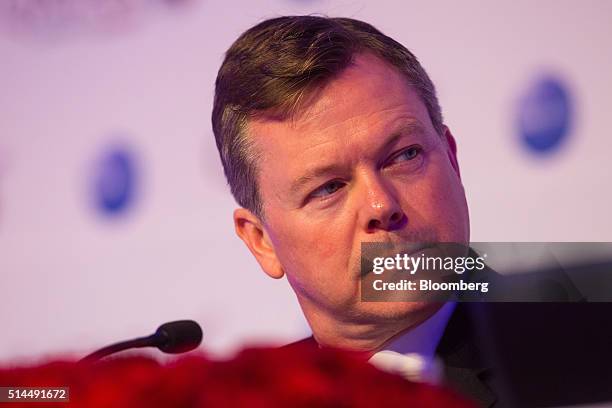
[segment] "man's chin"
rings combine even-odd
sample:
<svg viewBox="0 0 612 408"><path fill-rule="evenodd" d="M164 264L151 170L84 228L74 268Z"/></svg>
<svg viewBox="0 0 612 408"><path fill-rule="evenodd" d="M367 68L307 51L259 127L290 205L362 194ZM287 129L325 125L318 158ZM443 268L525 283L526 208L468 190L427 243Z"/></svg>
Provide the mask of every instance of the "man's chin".
<svg viewBox="0 0 612 408"><path fill-rule="evenodd" d="M375 324L377 323L393 321L405 321L410 325L417 324L426 319L437 311L443 304L439 302L428 302L424 301L416 302L368 302L360 301L356 306L356 313L359 319L365 321L370 321Z"/></svg>

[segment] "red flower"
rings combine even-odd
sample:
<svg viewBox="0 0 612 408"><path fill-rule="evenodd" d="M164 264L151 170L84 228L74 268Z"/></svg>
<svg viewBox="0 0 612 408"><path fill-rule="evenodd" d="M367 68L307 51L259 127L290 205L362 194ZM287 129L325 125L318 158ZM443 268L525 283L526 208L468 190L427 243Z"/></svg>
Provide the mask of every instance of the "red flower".
<svg viewBox="0 0 612 408"><path fill-rule="evenodd" d="M92 408L141 408L162 407L185 408L216 407L366 407L382 405L388 407L474 407L471 403L445 389L429 385L408 382L397 376L381 372L353 354L330 349L294 348L283 349L262 348L245 350L230 361L212 361L203 356L188 356L164 365L145 357L118 358L93 364L58 362L27 368L0 369L0 386L25 387L70 387L70 403L43 403L19 402L11 404L11 408L45 406Z"/></svg>

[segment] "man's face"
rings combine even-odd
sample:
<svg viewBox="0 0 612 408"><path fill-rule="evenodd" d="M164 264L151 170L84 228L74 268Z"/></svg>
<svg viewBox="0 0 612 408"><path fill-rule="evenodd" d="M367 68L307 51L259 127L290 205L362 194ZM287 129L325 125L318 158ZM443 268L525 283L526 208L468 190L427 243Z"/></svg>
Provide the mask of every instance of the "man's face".
<svg viewBox="0 0 612 408"><path fill-rule="evenodd" d="M360 250L362 242L467 242L469 238L468 210L455 159L454 142L449 132L440 136L434 129L424 104L395 68L368 54L356 56L354 63L323 89L298 117L291 120L260 119L249 122L248 131L259 154L259 184L265 217L263 229L278 265L287 276L309 321L323 314L345 321L358 320L363 322L404 317L425 305L414 303L369 303L360 301ZM257 258L270 275L279 276L270 262Z"/></svg>

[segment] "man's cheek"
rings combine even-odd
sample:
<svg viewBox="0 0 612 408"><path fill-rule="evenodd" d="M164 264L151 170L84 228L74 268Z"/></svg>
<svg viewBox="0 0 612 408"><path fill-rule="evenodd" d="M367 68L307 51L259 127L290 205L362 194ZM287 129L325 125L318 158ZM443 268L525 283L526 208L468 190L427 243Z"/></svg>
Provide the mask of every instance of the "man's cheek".
<svg viewBox="0 0 612 408"><path fill-rule="evenodd" d="M343 252L338 244L333 242L328 242L326 241L324 245L319 245L318 250L321 257L324 257L324 259L332 259L337 258L342 256Z"/></svg>

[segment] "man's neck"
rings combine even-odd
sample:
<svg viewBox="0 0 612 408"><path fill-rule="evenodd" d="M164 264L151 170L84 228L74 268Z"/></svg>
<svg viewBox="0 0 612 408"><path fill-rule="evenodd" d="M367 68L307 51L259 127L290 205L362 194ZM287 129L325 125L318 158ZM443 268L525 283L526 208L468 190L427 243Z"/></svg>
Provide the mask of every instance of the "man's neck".
<svg viewBox="0 0 612 408"><path fill-rule="evenodd" d="M410 354L414 353L430 359L434 357L438 345L456 306L456 302L447 302L431 316L416 326L396 336L386 343L382 349L392 351L402 354Z"/></svg>
<svg viewBox="0 0 612 408"><path fill-rule="evenodd" d="M387 345L423 323L440 310L444 303L431 304L427 307L416 310L408 316L402 318L371 321L364 319L339 319L328 313L323 313L307 304L302 304L302 308L313 332L313 336L319 345L323 347L332 347L365 352L371 355L381 350Z"/></svg>

